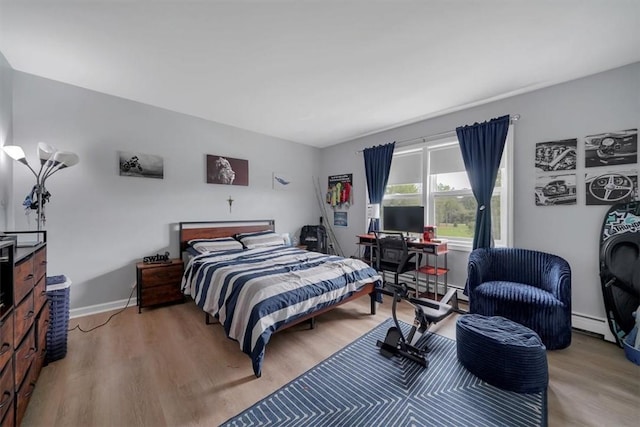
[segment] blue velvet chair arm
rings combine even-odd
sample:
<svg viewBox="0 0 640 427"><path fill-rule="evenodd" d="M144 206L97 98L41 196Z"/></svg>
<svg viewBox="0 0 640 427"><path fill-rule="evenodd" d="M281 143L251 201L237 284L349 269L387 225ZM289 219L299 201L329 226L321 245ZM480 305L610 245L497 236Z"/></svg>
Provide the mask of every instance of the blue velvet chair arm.
<svg viewBox="0 0 640 427"><path fill-rule="evenodd" d="M543 277L542 288L550 292L564 304L569 308L571 307L571 270L567 261L555 255L550 255L547 264L547 268Z"/></svg>
<svg viewBox="0 0 640 427"><path fill-rule="evenodd" d="M491 267L491 257L486 249L476 249L471 252L469 256L467 281L464 292L465 295L469 295L475 287L488 280L490 275Z"/></svg>

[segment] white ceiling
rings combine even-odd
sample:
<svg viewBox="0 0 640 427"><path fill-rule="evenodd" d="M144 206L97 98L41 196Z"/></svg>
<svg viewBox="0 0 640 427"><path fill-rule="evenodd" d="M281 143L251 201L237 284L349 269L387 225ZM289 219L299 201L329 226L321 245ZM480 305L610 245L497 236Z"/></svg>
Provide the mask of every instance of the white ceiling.
<svg viewBox="0 0 640 427"><path fill-rule="evenodd" d="M0 49L14 69L66 83L313 146L324 147L397 126L640 61L640 0L494 0L352 1L321 0L210 1L112 0L56 1L0 0Z"/></svg>

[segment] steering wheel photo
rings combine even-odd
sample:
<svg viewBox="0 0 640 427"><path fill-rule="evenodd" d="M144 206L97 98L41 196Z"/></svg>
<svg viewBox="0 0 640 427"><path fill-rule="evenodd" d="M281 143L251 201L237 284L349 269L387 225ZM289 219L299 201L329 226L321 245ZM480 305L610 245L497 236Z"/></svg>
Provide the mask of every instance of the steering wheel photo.
<svg viewBox="0 0 640 427"><path fill-rule="evenodd" d="M623 175L612 173L608 173L595 177L589 184L588 189L590 194L597 199L603 201L619 201L624 199L631 195L634 190L635 186L631 178Z"/></svg>

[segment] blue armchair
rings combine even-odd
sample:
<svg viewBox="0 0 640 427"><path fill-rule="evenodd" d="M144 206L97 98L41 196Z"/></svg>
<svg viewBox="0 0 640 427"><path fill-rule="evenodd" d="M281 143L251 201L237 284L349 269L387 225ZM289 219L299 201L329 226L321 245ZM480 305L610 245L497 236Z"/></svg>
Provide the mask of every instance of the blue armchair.
<svg viewBox="0 0 640 427"><path fill-rule="evenodd" d="M526 326L535 331L548 349L560 349L568 347L571 342L571 270L567 261L558 256L532 250L509 248L479 248L470 253L468 268L468 275L465 292L469 299L469 312L490 316L502 316Z"/></svg>

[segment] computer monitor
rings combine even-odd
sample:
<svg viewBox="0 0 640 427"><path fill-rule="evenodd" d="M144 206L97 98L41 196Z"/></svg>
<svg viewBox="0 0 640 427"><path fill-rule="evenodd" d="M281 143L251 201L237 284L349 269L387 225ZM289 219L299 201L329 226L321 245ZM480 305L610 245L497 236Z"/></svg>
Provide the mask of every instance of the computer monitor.
<svg viewBox="0 0 640 427"><path fill-rule="evenodd" d="M424 206L385 206L383 209L383 230L404 232L411 233L418 233L422 234L424 229Z"/></svg>

